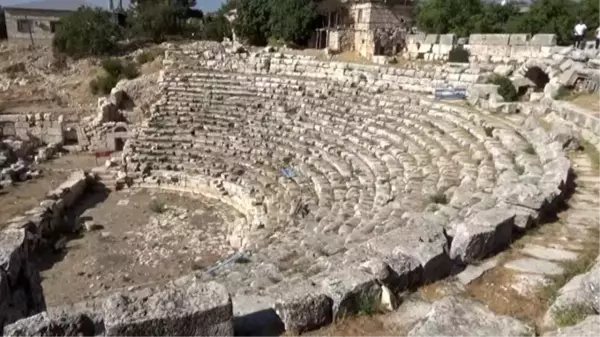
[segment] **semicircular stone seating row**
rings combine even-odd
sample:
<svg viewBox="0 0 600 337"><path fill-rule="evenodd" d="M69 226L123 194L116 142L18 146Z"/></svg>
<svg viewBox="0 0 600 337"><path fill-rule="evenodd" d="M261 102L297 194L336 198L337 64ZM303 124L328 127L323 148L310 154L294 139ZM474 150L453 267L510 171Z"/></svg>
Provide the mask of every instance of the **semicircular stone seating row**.
<svg viewBox="0 0 600 337"><path fill-rule="evenodd" d="M432 101L426 97L392 90L382 92L378 89L303 77L255 75L213 71L199 67L193 70L166 72L163 77L164 96L153 106L152 114L136 137L126 144L128 165L146 174L141 186L156 186L198 192L220 198L244 213L247 219L229 225L230 243L252 252L251 265L235 264L216 276L236 296L261 296L273 301L283 301L299 291L323 291L333 300L334 312L342 311L342 295L377 282L398 289L448 275L454 261L471 262L510 242L512 230L525 230L553 207L565 194L570 164L559 145L550 140L543 129L525 126L518 129L471 109Z"/></svg>

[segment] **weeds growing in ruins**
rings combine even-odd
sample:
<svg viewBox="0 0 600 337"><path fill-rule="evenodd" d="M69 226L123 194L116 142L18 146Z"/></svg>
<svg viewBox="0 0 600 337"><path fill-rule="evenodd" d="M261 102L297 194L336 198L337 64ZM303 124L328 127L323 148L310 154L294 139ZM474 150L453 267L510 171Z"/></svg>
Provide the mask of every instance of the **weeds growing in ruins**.
<svg viewBox="0 0 600 337"><path fill-rule="evenodd" d="M167 207L165 203L164 202L157 199L153 199L149 204L149 208L152 212L160 214L164 213L167 209Z"/></svg>
<svg viewBox="0 0 600 337"><path fill-rule="evenodd" d="M164 50L160 48L155 48L153 49L144 51L136 56L136 62L140 64L144 64L149 63L153 61L159 56L164 54Z"/></svg>
<svg viewBox="0 0 600 337"><path fill-rule="evenodd" d="M582 304L578 304L573 306L568 307L560 308L554 312L554 316L556 323L559 327L565 327L574 325L582 321L589 315L595 314L594 310L588 306Z"/></svg>
<svg viewBox="0 0 600 337"><path fill-rule="evenodd" d="M105 95L109 94L113 87L122 79L133 79L140 75L138 67L134 62L126 61L115 58L107 58L102 61L101 65L105 73L97 77L90 82L90 91L94 94L100 94Z"/></svg>
<svg viewBox="0 0 600 337"><path fill-rule="evenodd" d="M444 205L448 203L448 201L447 197L444 193L440 192L430 196L430 201L433 203L440 204Z"/></svg>
<svg viewBox="0 0 600 337"><path fill-rule="evenodd" d="M532 155L536 155L536 152L532 145L528 145L524 150L525 153Z"/></svg>
<svg viewBox="0 0 600 337"><path fill-rule="evenodd" d="M583 139L580 139L581 145L582 143L584 153L588 156L591 162L594 172L599 173L600 171L600 152L590 143Z"/></svg>

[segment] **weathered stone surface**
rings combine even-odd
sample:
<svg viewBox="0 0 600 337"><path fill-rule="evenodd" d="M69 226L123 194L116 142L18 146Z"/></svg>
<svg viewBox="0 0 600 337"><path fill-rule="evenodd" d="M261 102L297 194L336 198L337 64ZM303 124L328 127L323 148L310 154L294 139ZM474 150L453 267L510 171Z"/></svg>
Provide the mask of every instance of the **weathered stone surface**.
<svg viewBox="0 0 600 337"><path fill-rule="evenodd" d="M377 306L381 298L381 288L374 276L355 268L348 268L343 270L334 272L324 277L316 277L314 280L320 284L326 296L333 300L333 319L336 320L346 316L358 313L362 305L370 305Z"/></svg>
<svg viewBox="0 0 600 337"><path fill-rule="evenodd" d="M486 261L479 265L471 265L467 266L464 270L457 275L458 280L463 284L467 285L478 278L484 273L489 270L497 266L498 260L494 258L495 259L490 259Z"/></svg>
<svg viewBox="0 0 600 337"><path fill-rule="evenodd" d="M556 327L556 317L557 313L575 308L578 310L585 310L591 313L593 312L598 313L600 308L600 263L597 262L589 272L575 276L564 286L558 292L558 294L545 315L543 323L546 327Z"/></svg>
<svg viewBox="0 0 600 337"><path fill-rule="evenodd" d="M104 304L106 335L112 336L127 335L177 335L200 336L233 336L233 325L232 302L225 288L217 283L201 283L193 276L188 276L172 282L163 288L154 289L145 289L129 295L115 294L108 298Z"/></svg>
<svg viewBox="0 0 600 337"><path fill-rule="evenodd" d="M276 311L281 318L287 331L298 333L319 328L332 322L333 318L333 300L323 294L315 293L318 289L315 289L315 292L309 292L304 288L292 288L288 294L281 294L285 297L279 299L275 305Z"/></svg>
<svg viewBox="0 0 600 337"><path fill-rule="evenodd" d="M451 244L450 257L454 259L458 258L462 261L468 263L481 259L498 249L509 244L512 238L512 230L514 223L514 214L505 209L496 208L480 212L474 216L458 224Z"/></svg>
<svg viewBox="0 0 600 337"><path fill-rule="evenodd" d="M56 313L52 312L44 312L18 321L5 327L4 330L4 336L93 336L101 332L96 330L95 323L90 317L80 312L70 313L64 312Z"/></svg>
<svg viewBox="0 0 600 337"><path fill-rule="evenodd" d="M444 234L444 229L441 225L426 218L414 218L407 225L370 240L366 244L369 249L380 252L391 259L389 261L391 267L398 273L402 273L401 270L405 270L412 273L414 269L412 263L403 256L408 256L413 258L420 263L423 270L423 280L436 280L449 274L451 267L451 263L447 254L448 248L447 240ZM398 259L398 266L404 267L394 267L394 259Z"/></svg>
<svg viewBox="0 0 600 337"><path fill-rule="evenodd" d="M548 332L543 334L542 336L562 337L577 336L598 336L600 333L600 315L591 315L584 320L572 326L557 329L557 330Z"/></svg>
<svg viewBox="0 0 600 337"><path fill-rule="evenodd" d="M529 44L533 46L555 46L557 42L557 39L555 34L536 34L531 37Z"/></svg>
<svg viewBox="0 0 600 337"><path fill-rule="evenodd" d="M454 34L443 34L439 36L439 44L443 45L447 45L454 46L452 45L456 44L456 35Z"/></svg>
<svg viewBox="0 0 600 337"><path fill-rule="evenodd" d="M417 324L408 334L408 336L522 336L534 336L535 332L533 328L512 317L497 315L480 303L460 297L450 296L434 303L426 318Z"/></svg>
<svg viewBox="0 0 600 337"><path fill-rule="evenodd" d="M555 248L549 248L537 245L528 244L521 250L526 254L536 258L557 261L562 261L573 260L577 259L577 254L573 252Z"/></svg>
<svg viewBox="0 0 600 337"><path fill-rule="evenodd" d="M552 262L531 258L522 258L515 260L511 261L505 264L504 267L510 269L530 273L549 275L558 275L563 272L563 268L557 264Z"/></svg>

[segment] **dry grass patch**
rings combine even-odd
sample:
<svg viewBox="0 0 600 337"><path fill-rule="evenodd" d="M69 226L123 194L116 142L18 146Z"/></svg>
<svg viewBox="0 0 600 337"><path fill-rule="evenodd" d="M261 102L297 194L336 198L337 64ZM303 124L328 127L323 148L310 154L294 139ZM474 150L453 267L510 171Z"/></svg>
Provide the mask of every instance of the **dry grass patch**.
<svg viewBox="0 0 600 337"><path fill-rule="evenodd" d="M375 315L373 316L361 316L349 317L338 321L330 325L317 330L305 333L302 335L311 336L397 336L402 334L401 332L387 326L383 323L379 315ZM294 336L291 334L285 333L284 336Z"/></svg>

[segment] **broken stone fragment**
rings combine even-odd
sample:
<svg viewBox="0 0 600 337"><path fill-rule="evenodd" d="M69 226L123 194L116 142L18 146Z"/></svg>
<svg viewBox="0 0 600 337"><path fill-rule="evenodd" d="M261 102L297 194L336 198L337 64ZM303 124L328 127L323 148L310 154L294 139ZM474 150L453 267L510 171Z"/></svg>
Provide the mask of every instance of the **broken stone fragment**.
<svg viewBox="0 0 600 337"><path fill-rule="evenodd" d="M456 296L449 296L435 302L426 317L418 323L409 331L408 336L535 336L535 331L531 326L527 325L516 319L508 316L497 315L481 303L468 299Z"/></svg>

